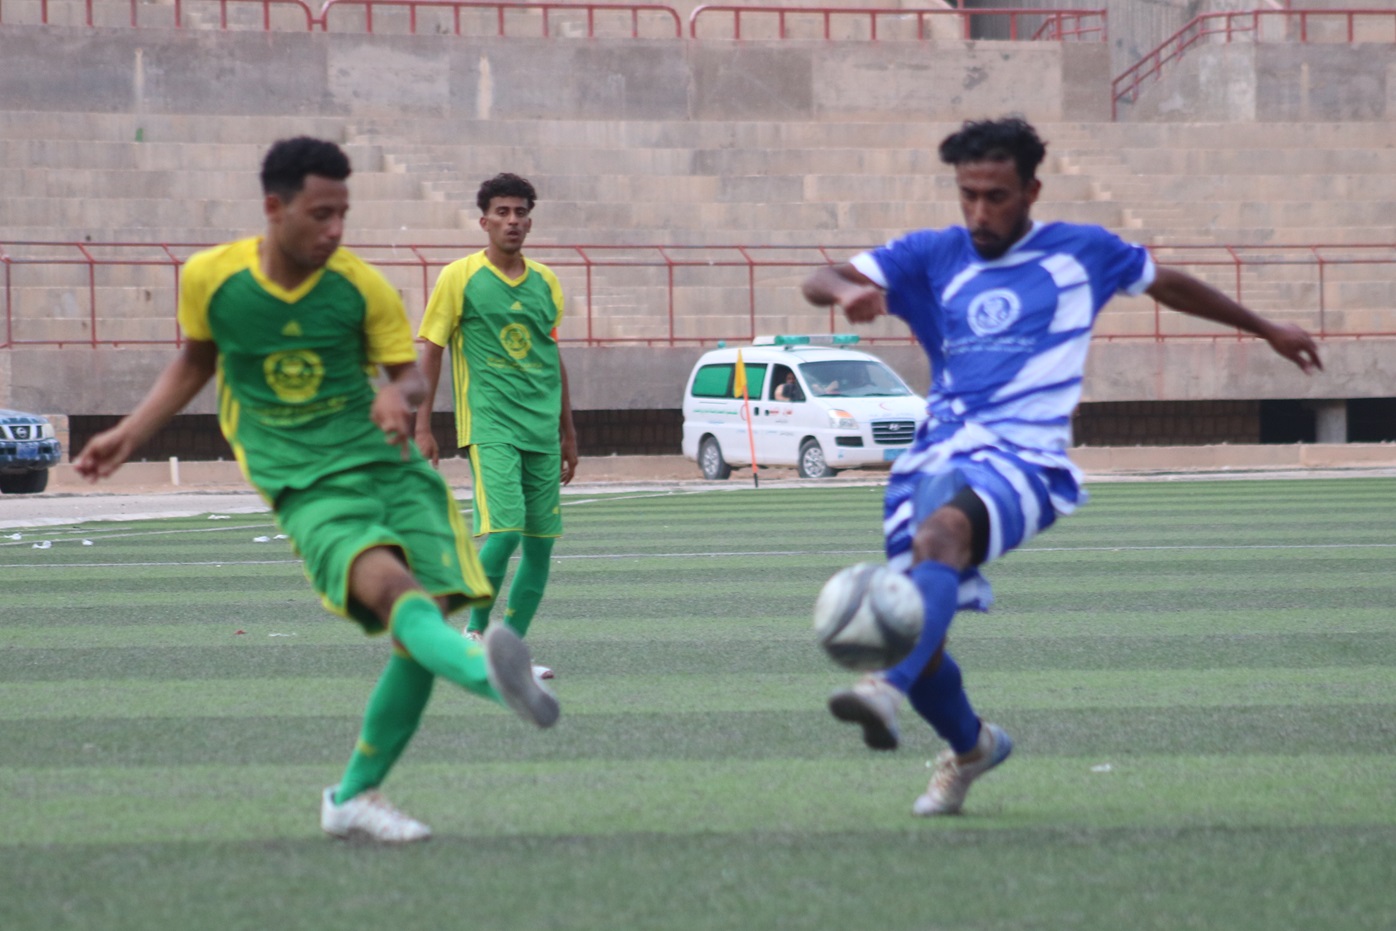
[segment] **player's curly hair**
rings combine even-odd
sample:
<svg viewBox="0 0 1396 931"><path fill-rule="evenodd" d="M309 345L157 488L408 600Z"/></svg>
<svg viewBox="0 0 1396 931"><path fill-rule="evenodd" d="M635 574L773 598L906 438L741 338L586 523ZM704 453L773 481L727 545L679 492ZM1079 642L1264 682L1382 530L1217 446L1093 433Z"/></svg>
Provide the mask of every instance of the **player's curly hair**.
<svg viewBox="0 0 1396 931"><path fill-rule="evenodd" d="M1045 157L1046 145L1033 126L1021 118L1009 117L996 120L965 121L960 130L944 139L939 148L940 159L946 164L957 166L971 162L1012 160L1023 183L1033 180L1037 168Z"/></svg>
<svg viewBox="0 0 1396 931"><path fill-rule="evenodd" d="M352 170L348 157L335 143L304 136L277 140L264 157L260 175L262 187L265 194L272 194L289 201L302 190L307 175L315 175L338 181L347 180Z"/></svg>
<svg viewBox="0 0 1396 931"><path fill-rule="evenodd" d="M534 208L537 197L536 190L530 182L521 176L508 172L499 174L481 184L477 196L477 204L482 214L487 213L492 199L498 197L517 197L525 200L530 211Z"/></svg>

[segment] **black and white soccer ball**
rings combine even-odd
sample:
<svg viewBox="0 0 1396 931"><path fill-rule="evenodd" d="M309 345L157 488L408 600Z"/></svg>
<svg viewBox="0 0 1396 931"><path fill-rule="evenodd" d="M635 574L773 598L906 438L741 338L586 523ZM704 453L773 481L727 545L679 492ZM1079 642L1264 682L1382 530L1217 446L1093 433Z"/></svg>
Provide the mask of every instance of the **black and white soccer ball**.
<svg viewBox="0 0 1396 931"><path fill-rule="evenodd" d="M814 606L814 628L818 642L834 662L850 670L866 672L889 669L905 659L914 648L924 624L924 604L920 592L910 578L883 565L865 562L839 570L823 587Z"/></svg>

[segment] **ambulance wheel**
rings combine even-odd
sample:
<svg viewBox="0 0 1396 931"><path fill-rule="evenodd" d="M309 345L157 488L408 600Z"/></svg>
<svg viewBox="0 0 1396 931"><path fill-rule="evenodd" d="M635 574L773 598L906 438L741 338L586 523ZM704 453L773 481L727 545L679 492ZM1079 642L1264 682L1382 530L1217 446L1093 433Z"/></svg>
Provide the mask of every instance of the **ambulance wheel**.
<svg viewBox="0 0 1396 931"><path fill-rule="evenodd" d="M712 436L704 438L700 445L698 455L698 462L704 478L710 480L725 480L729 478L732 470L729 464L725 461L719 444Z"/></svg>
<svg viewBox="0 0 1396 931"><path fill-rule="evenodd" d="M800 447L798 463L798 471L800 476L804 478L820 478L831 477L837 474L837 470L830 467L827 462L822 448L817 440L811 438L804 441Z"/></svg>

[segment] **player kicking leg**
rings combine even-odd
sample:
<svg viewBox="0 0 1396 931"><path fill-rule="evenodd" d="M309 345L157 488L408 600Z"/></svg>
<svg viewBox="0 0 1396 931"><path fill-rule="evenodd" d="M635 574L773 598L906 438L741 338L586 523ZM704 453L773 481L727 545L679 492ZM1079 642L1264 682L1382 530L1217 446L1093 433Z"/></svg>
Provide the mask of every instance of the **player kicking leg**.
<svg viewBox="0 0 1396 931"><path fill-rule="evenodd" d="M1013 548L1052 524L1059 509L1068 514L1078 499L1078 486L1071 471L1034 465L1002 450L981 449L922 472L916 467L946 460L931 448L909 453L899 460L888 486L885 509L889 565L906 571L921 592L926 608L923 631L912 654L894 668L832 695L828 704L835 718L862 726L864 742L873 749L890 750L899 746L897 713L903 697L951 747L939 755L928 788L913 804L918 816L959 813L971 784L1010 756L1013 742L999 726L981 720L970 705L958 665L945 648L950 620L960 607L987 609L993 594L977 567ZM1040 507L1051 499L1057 506Z"/></svg>
<svg viewBox="0 0 1396 931"><path fill-rule="evenodd" d="M393 654L370 698L356 748L339 783L322 793L321 828L333 837L401 844L428 838L431 829L395 808L378 790L417 729L437 676L479 696L503 704L534 726L551 727L559 717L558 701L533 680L527 646L507 627L492 631L482 644L467 639L446 622L444 612L489 597L491 591L469 545L464 526L441 477L423 463L393 464L332 475L308 489L287 492L278 503L278 516L328 607L359 621L369 633L385 630L392 636Z"/></svg>

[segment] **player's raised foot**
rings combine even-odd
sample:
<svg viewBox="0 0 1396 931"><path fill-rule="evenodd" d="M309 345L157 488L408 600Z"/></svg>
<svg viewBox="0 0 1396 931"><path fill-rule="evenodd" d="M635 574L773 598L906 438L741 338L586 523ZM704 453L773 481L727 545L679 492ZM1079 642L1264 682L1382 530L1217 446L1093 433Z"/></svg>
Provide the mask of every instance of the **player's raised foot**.
<svg viewBox="0 0 1396 931"><path fill-rule="evenodd" d="M543 680L550 680L555 678L555 674L553 668L538 664L532 664L532 672L536 679Z"/></svg>
<svg viewBox="0 0 1396 931"><path fill-rule="evenodd" d="M866 745L873 750L895 750L899 745L898 711L903 697L901 692L880 676L867 676L851 688L834 693L828 701L829 710L837 720L860 725L863 730L863 738Z"/></svg>
<svg viewBox="0 0 1396 931"><path fill-rule="evenodd" d="M558 699L535 678L528 648L522 639L507 626L501 624L490 628L484 638L489 681L506 705L523 719L541 728L552 727L559 718L560 710Z"/></svg>
<svg viewBox="0 0 1396 931"><path fill-rule="evenodd" d="M467 639L479 643L483 643L484 639L484 635L482 632L467 628L462 631L463 636Z"/></svg>
<svg viewBox="0 0 1396 931"><path fill-rule="evenodd" d="M1013 744L1006 732L996 725L984 721L981 727L978 745L973 752L975 758L963 763L952 750L945 750L937 757L935 769L925 794L918 797L912 807L915 815L926 816L957 814L961 809L970 786L975 780L1003 762L1012 752Z"/></svg>
<svg viewBox="0 0 1396 931"><path fill-rule="evenodd" d="M365 840L389 844L401 844L425 840L431 837L431 829L426 825L406 815L396 808L378 791L365 791L339 805L333 800L336 787L332 786L325 789L322 795L321 825L323 830L332 837L345 840Z"/></svg>

